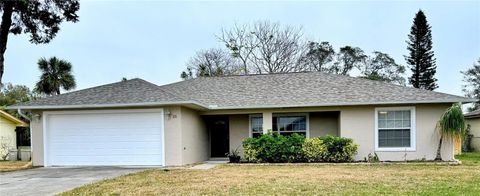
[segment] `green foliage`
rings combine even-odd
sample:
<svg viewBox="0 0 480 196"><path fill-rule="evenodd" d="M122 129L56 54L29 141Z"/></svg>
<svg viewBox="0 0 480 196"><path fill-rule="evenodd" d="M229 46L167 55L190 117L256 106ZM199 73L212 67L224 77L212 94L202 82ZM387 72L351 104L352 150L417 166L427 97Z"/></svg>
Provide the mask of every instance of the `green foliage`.
<svg viewBox="0 0 480 196"><path fill-rule="evenodd" d="M60 89L68 90L75 89L76 85L75 79L72 73L72 65L70 62L54 57L47 59L42 57L38 62L38 66L42 73L39 80L36 84L35 91L39 93L43 93L47 95L56 95L60 94Z"/></svg>
<svg viewBox="0 0 480 196"><path fill-rule="evenodd" d="M407 62L410 66L413 75L409 78L409 82L413 87L422 89L431 90L438 88L437 79L434 77L436 72L436 59L434 58L434 54L432 46L432 40L431 27L428 23L425 15L422 10L419 10L414 19L413 24L411 28L410 34L408 36L409 40L407 40L409 55L405 57Z"/></svg>
<svg viewBox="0 0 480 196"><path fill-rule="evenodd" d="M461 72L464 76L463 80L465 83L462 87L463 93L464 91L465 96L477 99L478 101L474 103L470 108L469 106L469 111L474 111L478 109L480 109L480 58L479 58L472 68L470 68L463 72Z"/></svg>
<svg viewBox="0 0 480 196"><path fill-rule="evenodd" d="M474 136L475 135L471 134L471 126L472 125L468 124L465 132L465 136L462 145L462 152L473 152L475 150L472 145L472 140Z"/></svg>
<svg viewBox="0 0 480 196"><path fill-rule="evenodd" d="M21 85L14 85L10 83L6 83L3 87L0 92L0 106L5 106L12 105L16 103L24 102L29 101L35 97L35 96L30 90L27 86Z"/></svg>
<svg viewBox="0 0 480 196"><path fill-rule="evenodd" d="M322 161L323 157L328 153L326 148L323 142L320 138L316 137L317 138L309 138L305 139L304 144L303 142L302 150L307 161L312 162L318 162Z"/></svg>
<svg viewBox="0 0 480 196"><path fill-rule="evenodd" d="M368 154L368 157L365 158L365 161L371 163L375 163L380 161L379 157L378 157L377 153L374 152L373 154L371 153Z"/></svg>
<svg viewBox="0 0 480 196"><path fill-rule="evenodd" d="M445 138L451 139L453 138L457 138L461 137L465 135L465 121L462 109L460 104L459 103L455 103L450 107L448 108L439 121L439 130L441 135L440 137L439 144L437 150L437 154L435 160L442 160L441 154L441 150L444 137Z"/></svg>
<svg viewBox="0 0 480 196"><path fill-rule="evenodd" d="M270 162L274 163L295 162L304 162L302 161L317 162L323 161L330 162L348 162L353 161L353 157L357 151L358 145L354 144L352 139L328 135L321 138L313 138L305 139L304 136L297 134L293 134L290 136L284 136L274 133L268 133L256 138L248 138L243 141L244 153L244 159L248 162Z"/></svg>
<svg viewBox="0 0 480 196"><path fill-rule="evenodd" d="M38 99L42 97L41 96L31 91L30 90L27 86L21 85L14 85L10 83L6 83L0 91L0 108L4 107L18 103L25 102ZM10 110L6 112L8 112L18 118L22 118L24 120L21 116L17 114L17 111ZM30 112L24 112L29 116L30 116Z"/></svg>
<svg viewBox="0 0 480 196"><path fill-rule="evenodd" d="M329 162L349 162L353 161L353 156L357 153L358 145L354 144L352 139L348 138L340 137L330 135L326 135L328 136L321 137L326 148L328 153L323 157L323 160Z"/></svg>
<svg viewBox="0 0 480 196"><path fill-rule="evenodd" d="M441 132L442 136L453 137L463 136L465 133L465 121L462 109L460 104L459 103L455 103L449 108L447 110L442 116L440 122Z"/></svg>
<svg viewBox="0 0 480 196"><path fill-rule="evenodd" d="M275 133L267 133L269 134L264 134L257 138L248 138L243 141L244 151L244 157L246 161L253 162L271 162L275 163L288 162L299 162L304 160L302 150L302 146L305 139L304 136L297 134L293 134L290 136L285 136Z"/></svg>
<svg viewBox="0 0 480 196"><path fill-rule="evenodd" d="M377 51L373 51L373 57L369 57L366 63L361 66L360 69L362 76L360 76L367 79L374 80L383 81L400 85L405 85L405 78L402 76L405 72L405 67L402 65L396 63L394 59L387 54Z"/></svg>

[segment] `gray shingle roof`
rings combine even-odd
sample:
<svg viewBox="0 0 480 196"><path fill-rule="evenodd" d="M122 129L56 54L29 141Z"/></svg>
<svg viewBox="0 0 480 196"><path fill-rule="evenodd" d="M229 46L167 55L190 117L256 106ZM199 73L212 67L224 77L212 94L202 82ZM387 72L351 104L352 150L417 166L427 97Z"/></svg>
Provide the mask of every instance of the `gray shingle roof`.
<svg viewBox="0 0 480 196"><path fill-rule="evenodd" d="M242 108L294 106L316 106L339 105L382 104L408 103L461 102L468 102L473 100L466 98L448 94L395 85L388 83L353 77L316 72L308 72L304 73L273 74L263 75L234 76L218 77L206 77L194 79L163 86L160 87L179 97L183 97L188 100L195 100L206 105L212 106L216 105L219 108Z"/></svg>
<svg viewBox="0 0 480 196"><path fill-rule="evenodd" d="M162 90L156 85L141 79L131 79L133 80L124 81L95 87L49 97L29 102L17 104L13 106L64 106L87 105L89 106L98 105L134 104L141 103L168 102L169 101L182 101L182 99Z"/></svg>
<svg viewBox="0 0 480 196"><path fill-rule="evenodd" d="M179 103L190 103L205 108L216 109L283 107L320 106L355 105L384 104L419 103L439 103L470 102L474 100L458 96L395 85L377 81L318 72L258 75L214 77L198 78L162 86L158 86L140 79L135 79L77 91L17 105L9 108L29 108L49 106L63 106L96 105L96 106L121 104L168 103L172 104Z"/></svg>
<svg viewBox="0 0 480 196"><path fill-rule="evenodd" d="M480 109L476 110L466 114L465 115L466 118L475 118L480 117Z"/></svg>

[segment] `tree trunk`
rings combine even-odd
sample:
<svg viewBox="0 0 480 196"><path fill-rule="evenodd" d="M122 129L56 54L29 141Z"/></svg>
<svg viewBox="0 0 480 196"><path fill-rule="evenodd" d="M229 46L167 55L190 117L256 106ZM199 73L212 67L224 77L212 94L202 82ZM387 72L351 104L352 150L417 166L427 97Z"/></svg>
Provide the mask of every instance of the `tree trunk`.
<svg viewBox="0 0 480 196"><path fill-rule="evenodd" d="M441 154L441 150L443 137L441 135L439 142L438 148L437 150L437 154L435 160L437 161L441 161L442 159Z"/></svg>
<svg viewBox="0 0 480 196"><path fill-rule="evenodd" d="M11 19L13 11L13 5L14 1L5 1L4 4L3 10L2 21L0 25L0 87L4 86L2 82L4 70L4 55L6 50L9 31L12 24L12 19Z"/></svg>

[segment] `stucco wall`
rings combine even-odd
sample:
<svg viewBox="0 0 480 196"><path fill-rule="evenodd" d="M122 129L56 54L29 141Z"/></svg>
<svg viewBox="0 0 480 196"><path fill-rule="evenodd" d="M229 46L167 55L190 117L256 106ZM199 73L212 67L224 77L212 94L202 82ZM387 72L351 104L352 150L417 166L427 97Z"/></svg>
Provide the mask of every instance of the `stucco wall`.
<svg viewBox="0 0 480 196"><path fill-rule="evenodd" d="M210 156L208 131L207 130L204 121L201 117L196 111L183 107L181 109L181 118L182 140L183 148L182 157L183 155L182 165L195 163L203 161L208 160Z"/></svg>
<svg viewBox="0 0 480 196"><path fill-rule="evenodd" d="M340 121L338 125L338 135L345 137L352 138L359 146L358 154L355 156L356 160L363 160L370 153L375 152L375 107L416 107L416 150L411 152L384 152L380 151L376 152L379 156L381 160L387 161L420 160L424 159L431 160L435 158L439 140L438 132L435 130L436 124L442 114L451 104L419 104L417 105L407 105L356 106L334 107L287 108L275 109L232 110L203 112L203 114L214 115L243 115L243 120L230 121L230 129L231 133L247 130L241 134L249 135L248 134L248 114L256 114L265 112L278 113L285 113L294 112L298 113L311 112L331 112L333 111L340 112ZM442 159L449 160L453 159L453 141L444 141L442 149ZM239 143L242 137L236 137L239 139L230 138L231 147ZM314 118L310 131L315 129L316 120ZM234 128L234 126L242 126L245 128Z"/></svg>
<svg viewBox="0 0 480 196"><path fill-rule="evenodd" d="M183 165L182 147L183 148L182 142L181 115L182 115L180 106L173 106L171 107L164 107L164 112L169 111L173 115L164 115L165 143L165 165ZM44 164L43 124L43 120L42 111L32 111L33 115L37 114L41 118L35 117L33 118L30 124L32 131L32 161L34 166L43 166Z"/></svg>
<svg viewBox="0 0 480 196"><path fill-rule="evenodd" d="M177 106L170 107L165 107L164 110L165 113L170 112L171 115L165 115L164 118L165 126L164 124L165 148L165 164L169 166L180 165L182 164L182 158L183 160L182 154L183 150L182 149L182 144L181 115L182 115L181 111L181 107Z"/></svg>
<svg viewBox="0 0 480 196"><path fill-rule="evenodd" d="M471 119L467 119L467 124L470 124L471 128L470 134L474 135L473 136L471 143L472 141L472 147L473 147L475 151L480 152L480 118L475 118Z"/></svg>
<svg viewBox="0 0 480 196"><path fill-rule="evenodd" d="M8 145L9 149L15 149L16 147L16 135L15 128L16 130L16 125L8 120L7 120L0 116L0 142L2 145L4 144ZM1 153L0 156L2 156L6 153L8 153L8 151L4 151L6 152L0 152Z"/></svg>
<svg viewBox="0 0 480 196"><path fill-rule="evenodd" d="M242 142L244 139L249 137L249 115L244 114L240 114L238 115L230 115L229 118L229 134L230 150L234 150L238 148L238 149L240 153L242 157L243 155L243 151Z"/></svg>
<svg viewBox="0 0 480 196"><path fill-rule="evenodd" d="M310 129L309 136L312 137L319 137L324 136L328 134L333 135L339 135L338 128L339 130L338 124L339 126L339 113L335 112L313 112L309 114L309 131Z"/></svg>
<svg viewBox="0 0 480 196"><path fill-rule="evenodd" d="M44 155L43 134L43 128L42 117L39 118L35 117L41 114L41 111L32 111L33 116L34 116L30 122L31 132L31 138L32 162L33 166L43 166L44 164Z"/></svg>
<svg viewBox="0 0 480 196"><path fill-rule="evenodd" d="M392 152L377 151L380 160L399 161L406 160L423 160L421 159L432 160L435 158L439 140L439 136L438 131L435 130L436 125L442 114L449 106L445 104L430 105L416 105L416 150L411 152L400 151ZM366 106L364 107L348 107L341 110L341 136L352 138L354 142L360 145L358 153L355 158L361 160L368 156L369 153L375 153L375 138L374 134L375 120L374 116L375 112L375 107L371 106ZM453 160L453 142L448 140L443 142L442 151L442 158L445 160Z"/></svg>

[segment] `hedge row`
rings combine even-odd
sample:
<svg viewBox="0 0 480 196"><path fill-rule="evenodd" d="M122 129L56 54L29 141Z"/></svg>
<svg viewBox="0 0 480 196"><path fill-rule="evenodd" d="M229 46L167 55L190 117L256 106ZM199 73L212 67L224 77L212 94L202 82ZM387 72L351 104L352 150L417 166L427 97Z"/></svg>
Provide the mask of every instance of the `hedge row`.
<svg viewBox="0 0 480 196"><path fill-rule="evenodd" d="M243 141L244 153L244 160L248 162L264 162L275 163L298 162L349 162L353 161L353 156L357 153L358 145L354 144L352 139L328 135L323 137L309 138L306 139L304 136L297 134L293 134L290 136L285 136L275 133L267 133L269 134L264 134L257 138L248 138Z"/></svg>

